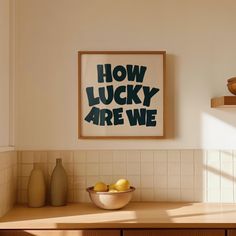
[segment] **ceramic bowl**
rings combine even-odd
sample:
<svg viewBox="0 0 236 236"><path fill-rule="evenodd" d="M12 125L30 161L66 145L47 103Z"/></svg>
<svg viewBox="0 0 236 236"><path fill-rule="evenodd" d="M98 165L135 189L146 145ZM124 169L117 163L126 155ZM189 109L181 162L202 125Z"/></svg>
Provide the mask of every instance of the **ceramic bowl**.
<svg viewBox="0 0 236 236"><path fill-rule="evenodd" d="M104 209L110 210L119 209L127 205L130 201L132 197L132 195L135 190L135 188L134 187L130 187L130 189L125 191L117 192L97 192L93 190L93 187L89 187L86 189L89 194L91 201L98 207Z"/></svg>
<svg viewBox="0 0 236 236"><path fill-rule="evenodd" d="M236 77L231 77L233 78L228 79L228 83L227 86L229 90L232 94L236 95Z"/></svg>
<svg viewBox="0 0 236 236"><path fill-rule="evenodd" d="M233 77L229 79L226 81L229 83L236 83L236 77Z"/></svg>
<svg viewBox="0 0 236 236"><path fill-rule="evenodd" d="M227 84L228 89L232 94L236 95L236 82L234 83Z"/></svg>
<svg viewBox="0 0 236 236"><path fill-rule="evenodd" d="M227 85L229 90L232 94L236 95L236 82L231 82L233 83L228 83Z"/></svg>

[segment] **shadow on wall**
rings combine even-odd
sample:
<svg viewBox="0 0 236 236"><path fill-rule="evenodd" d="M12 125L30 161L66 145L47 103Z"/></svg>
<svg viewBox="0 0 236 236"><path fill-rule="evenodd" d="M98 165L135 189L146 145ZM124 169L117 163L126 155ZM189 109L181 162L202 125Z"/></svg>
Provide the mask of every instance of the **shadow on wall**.
<svg viewBox="0 0 236 236"><path fill-rule="evenodd" d="M172 139L176 138L177 134L175 126L175 122L178 123L176 120L177 117L175 108L176 98L177 100L176 91L176 84L175 74L176 56L172 54L167 54L166 57L166 73L165 94L165 110L166 122L165 126L166 132L166 138L168 139Z"/></svg>
<svg viewBox="0 0 236 236"><path fill-rule="evenodd" d="M236 121L235 117L236 113L236 109L234 108L212 108L208 114L218 120L225 124L226 124L232 127L236 127Z"/></svg>
<svg viewBox="0 0 236 236"><path fill-rule="evenodd" d="M195 151L194 164L194 199L195 202L214 202L231 203L235 202L236 197L234 189L236 189L235 174L234 167L236 164L235 159L235 155L234 151L228 150L209 150L205 151ZM181 183L181 191L185 192L185 183L188 183L189 176L185 175ZM183 164L181 172L183 173L184 167L187 164Z"/></svg>
<svg viewBox="0 0 236 236"><path fill-rule="evenodd" d="M206 198L207 202L228 202L230 203L235 202L234 190L236 185L235 186L234 165L235 167L234 152L232 151L208 151L206 161L203 166L204 170L203 171L207 173L206 178L205 184L207 187Z"/></svg>

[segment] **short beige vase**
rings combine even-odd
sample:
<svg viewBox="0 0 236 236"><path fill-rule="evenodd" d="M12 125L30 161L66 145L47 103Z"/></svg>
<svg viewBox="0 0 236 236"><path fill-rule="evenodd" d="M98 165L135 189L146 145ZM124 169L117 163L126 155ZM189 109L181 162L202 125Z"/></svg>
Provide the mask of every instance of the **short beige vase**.
<svg viewBox="0 0 236 236"><path fill-rule="evenodd" d="M46 195L46 185L44 176L43 172L39 163L34 163L34 166L32 171L31 172L28 184L27 194L28 196L28 206L31 207L41 207L45 205Z"/></svg>
<svg viewBox="0 0 236 236"><path fill-rule="evenodd" d="M62 164L62 160L60 159L56 159L56 165L53 171L51 178L50 191L51 205L54 206L62 206L66 205L67 201L67 193L68 189L67 176L66 172Z"/></svg>

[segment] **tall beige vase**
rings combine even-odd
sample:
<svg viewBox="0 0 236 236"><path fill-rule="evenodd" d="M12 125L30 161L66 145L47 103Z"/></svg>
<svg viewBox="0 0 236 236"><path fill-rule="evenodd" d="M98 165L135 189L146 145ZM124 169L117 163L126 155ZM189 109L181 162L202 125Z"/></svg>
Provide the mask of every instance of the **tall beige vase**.
<svg viewBox="0 0 236 236"><path fill-rule="evenodd" d="M31 207L41 207L45 205L46 195L46 185L44 175L39 163L34 163L34 166L32 171L31 172L28 184L27 194L28 196L28 206Z"/></svg>
<svg viewBox="0 0 236 236"><path fill-rule="evenodd" d="M50 191L51 205L54 206L61 206L66 205L67 199L67 191L68 189L67 176L66 172L63 166L62 165L62 160L60 159L56 159L56 165L53 171L51 178Z"/></svg>

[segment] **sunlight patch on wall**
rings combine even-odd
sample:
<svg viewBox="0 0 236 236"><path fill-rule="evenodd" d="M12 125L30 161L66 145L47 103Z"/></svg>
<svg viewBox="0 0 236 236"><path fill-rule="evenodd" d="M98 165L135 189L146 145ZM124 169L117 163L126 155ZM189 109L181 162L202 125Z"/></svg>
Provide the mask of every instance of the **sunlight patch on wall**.
<svg viewBox="0 0 236 236"><path fill-rule="evenodd" d="M234 149L236 145L236 127L227 123L223 120L221 120L209 114L203 113L201 119L202 123L201 130L201 148L214 149Z"/></svg>

